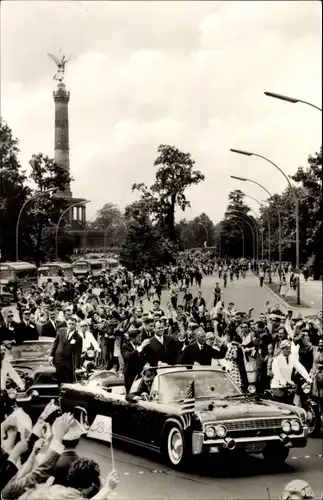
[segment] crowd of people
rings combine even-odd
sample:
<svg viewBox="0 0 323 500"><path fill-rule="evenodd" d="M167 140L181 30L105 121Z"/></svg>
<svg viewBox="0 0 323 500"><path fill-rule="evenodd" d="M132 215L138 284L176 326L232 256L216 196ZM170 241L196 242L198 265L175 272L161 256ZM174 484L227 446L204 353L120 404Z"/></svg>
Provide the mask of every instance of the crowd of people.
<svg viewBox="0 0 323 500"><path fill-rule="evenodd" d="M99 464L91 459L79 456L78 451L78 444L84 431L78 421L70 414L60 415L59 408L52 400L45 408L34 426L26 413L19 409L10 414L1 424L0 488L2 500L80 500L90 498L97 500L107 500L110 494L117 486L119 482L119 475L114 469L106 478L102 479Z"/></svg>
<svg viewBox="0 0 323 500"><path fill-rule="evenodd" d="M9 349L28 340L36 340L41 336L54 338L49 360L55 365L58 383L75 382L77 370L89 351L95 352L96 366L115 371L124 376L125 389L128 395L136 376L159 364L211 365L220 362L244 391L253 383L258 392L295 383L292 377L293 371L310 384L313 395L323 400L323 350L322 313L312 318L305 318L290 311L284 312L279 305L272 306L267 302L258 317L253 317L253 308L246 311L237 310L234 303L223 302L223 288L227 286L228 280L244 279L254 271L262 282L262 272L268 272L266 266L240 259L229 262L217 260L208 253L195 256L185 254L173 265L137 275L121 267L113 271L107 271L96 277L75 278L70 282L48 283L41 286L34 285L27 291L17 290L17 305L20 321L15 321L12 307L3 312L0 333L1 342ZM106 498L102 494L118 483L114 471L100 490L98 465L91 460L78 458L73 451L79 440L77 425L70 415L57 417L54 424L48 424L46 410L26 441L21 434L20 447L14 436L13 425L7 425L5 432L9 451L3 454L0 470L11 472L4 475L3 498L76 498ZM73 452L73 465L61 475L57 470L63 448ZM203 296L202 285L205 276L214 276L214 286L212 300ZM56 478L53 486L34 486L46 482L49 476ZM76 429L72 445L63 433L73 432L69 429ZM1 390L5 388L5 378L11 374L9 366L6 375L1 377ZM61 496L57 488L68 488L70 496ZM47 427L46 439L38 429ZM45 440L47 444L46 458L43 453ZM42 449L43 460L39 461L39 449ZM281 272L275 266L269 272ZM97 478L88 484L85 478ZM24 466L17 472L18 461ZM165 307L161 307L162 296Z"/></svg>

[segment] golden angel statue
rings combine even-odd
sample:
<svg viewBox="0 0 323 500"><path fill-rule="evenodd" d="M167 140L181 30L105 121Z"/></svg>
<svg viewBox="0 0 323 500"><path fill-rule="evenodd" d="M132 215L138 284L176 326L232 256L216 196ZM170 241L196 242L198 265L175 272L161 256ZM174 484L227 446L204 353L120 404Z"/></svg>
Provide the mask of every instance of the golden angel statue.
<svg viewBox="0 0 323 500"><path fill-rule="evenodd" d="M53 60L57 67L57 72L54 76L53 78L59 82L63 82L64 78L65 71L65 67L66 63L70 60L70 57L68 58L60 53L60 58L52 54L48 53L48 56Z"/></svg>

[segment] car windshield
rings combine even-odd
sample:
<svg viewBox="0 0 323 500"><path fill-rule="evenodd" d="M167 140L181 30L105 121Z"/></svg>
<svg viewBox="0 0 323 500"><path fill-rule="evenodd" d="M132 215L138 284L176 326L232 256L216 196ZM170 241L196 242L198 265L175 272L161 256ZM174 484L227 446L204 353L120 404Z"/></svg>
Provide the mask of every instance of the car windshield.
<svg viewBox="0 0 323 500"><path fill-rule="evenodd" d="M29 358L33 359L34 358L45 358L50 355L54 339L46 339L44 338L38 341L26 341L22 344L18 346L13 346L10 352L10 359L15 360Z"/></svg>
<svg viewBox="0 0 323 500"><path fill-rule="evenodd" d="M233 396L241 394L239 389L234 384L228 375L223 372L202 370L198 371L182 371L178 372L161 374L159 378L159 402L163 403L178 402L183 401L186 397L193 380L195 381L195 400L210 399L221 399L229 396Z"/></svg>

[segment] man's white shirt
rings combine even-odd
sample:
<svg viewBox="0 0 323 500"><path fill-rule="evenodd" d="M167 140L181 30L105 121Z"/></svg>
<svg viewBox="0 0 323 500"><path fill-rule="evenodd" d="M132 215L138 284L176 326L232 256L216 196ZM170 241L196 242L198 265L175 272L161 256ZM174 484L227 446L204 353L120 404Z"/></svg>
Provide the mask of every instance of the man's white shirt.
<svg viewBox="0 0 323 500"><path fill-rule="evenodd" d="M289 356L289 363L283 354L279 354L279 355L275 357L272 364L272 368L273 378L271 382L271 388L278 388L286 386L287 383L292 384L291 376L294 368L307 382L310 378L305 368L294 355Z"/></svg>

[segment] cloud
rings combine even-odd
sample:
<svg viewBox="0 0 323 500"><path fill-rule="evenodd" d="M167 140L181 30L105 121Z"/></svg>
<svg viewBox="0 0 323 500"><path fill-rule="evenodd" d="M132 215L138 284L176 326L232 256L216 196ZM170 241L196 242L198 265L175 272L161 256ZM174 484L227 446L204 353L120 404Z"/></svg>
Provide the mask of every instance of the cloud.
<svg viewBox="0 0 323 500"><path fill-rule="evenodd" d="M275 161L290 174L321 146L321 114L303 105L293 105L264 97L264 90L283 93L321 104L321 5L317 2L88 2L19 2L7 1L2 5L1 28L2 60L2 114L20 140L21 162L26 165L32 153L40 151L53 156L54 123L53 76L56 68L45 53L57 51L60 46L73 57L66 67L66 83L71 93L69 108L70 126L71 170L75 180L71 188L75 196L83 196L92 200L88 210L89 217L106 202L112 201L122 208L136 198L130 189L134 182L152 183L158 144L170 143L191 154L198 168L206 175L206 181L188 191L191 207L186 213L178 212L177 217L193 217L204 211L216 222L224 215L229 191L239 186L229 179L229 174L244 175L266 183L266 187L273 192L282 191L285 186L284 178L267 163L255 158L240 157L229 152L230 147L253 150ZM263 197L256 186L244 188L252 196Z"/></svg>

